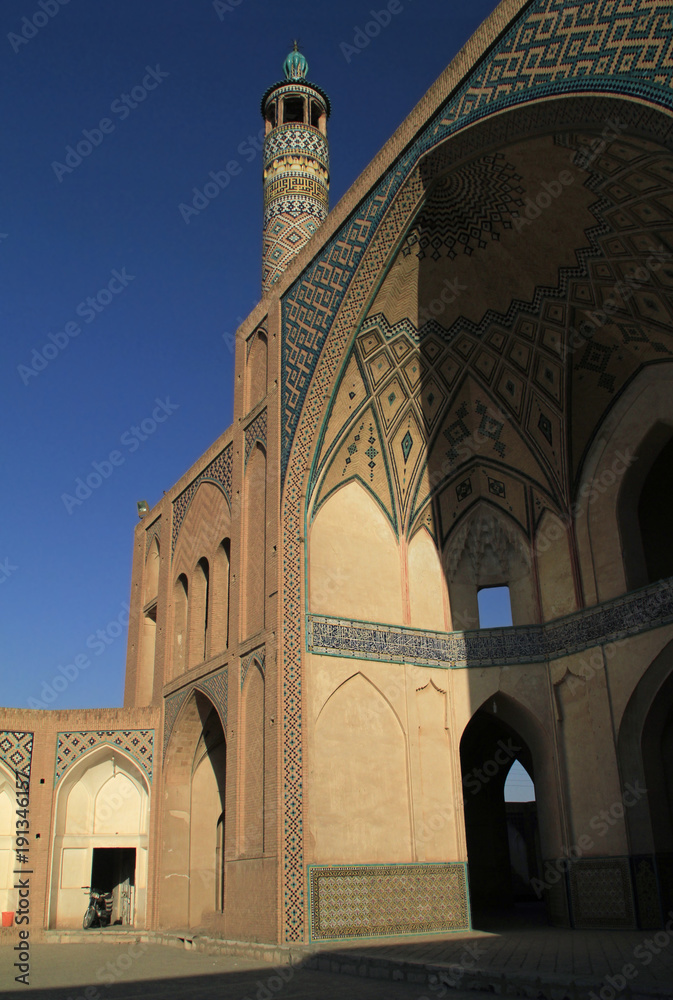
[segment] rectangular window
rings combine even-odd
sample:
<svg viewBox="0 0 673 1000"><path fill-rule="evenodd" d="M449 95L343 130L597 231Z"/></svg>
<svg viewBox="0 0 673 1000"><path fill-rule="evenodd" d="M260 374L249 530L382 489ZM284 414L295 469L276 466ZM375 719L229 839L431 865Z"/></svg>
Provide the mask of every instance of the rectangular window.
<svg viewBox="0 0 673 1000"><path fill-rule="evenodd" d="M513 624L511 607L510 590L508 586L499 587L483 587L478 592L479 628L486 628L507 627Z"/></svg>
<svg viewBox="0 0 673 1000"><path fill-rule="evenodd" d="M284 101L284 123L295 122L304 123L304 100L301 98L286 98Z"/></svg>

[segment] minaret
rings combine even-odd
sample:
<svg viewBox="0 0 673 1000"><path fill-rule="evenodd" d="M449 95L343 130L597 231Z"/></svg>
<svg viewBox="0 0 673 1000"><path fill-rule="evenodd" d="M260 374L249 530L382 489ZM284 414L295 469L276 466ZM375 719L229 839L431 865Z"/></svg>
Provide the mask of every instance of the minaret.
<svg viewBox="0 0 673 1000"><path fill-rule="evenodd" d="M264 147L264 202L262 290L266 293L296 255L308 242L328 213L329 168L326 123L330 113L330 102L323 90L314 84L307 82L308 62L294 43L294 49L287 57L284 64L285 80L270 87L263 96L261 108L266 128Z"/></svg>

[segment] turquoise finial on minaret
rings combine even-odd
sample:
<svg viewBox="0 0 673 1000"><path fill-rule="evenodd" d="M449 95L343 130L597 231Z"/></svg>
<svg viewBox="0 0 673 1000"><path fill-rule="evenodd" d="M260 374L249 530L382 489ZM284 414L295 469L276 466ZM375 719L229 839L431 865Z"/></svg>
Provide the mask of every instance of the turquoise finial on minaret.
<svg viewBox="0 0 673 1000"><path fill-rule="evenodd" d="M296 43L284 62L285 80L270 87L263 96L261 109L265 122L264 162L264 215L262 284L264 292L268 291L322 223L328 212L329 160L326 125L330 110L330 101L321 87L307 81L308 63Z"/></svg>
<svg viewBox="0 0 673 1000"><path fill-rule="evenodd" d="M298 50L298 44L295 39L293 51L289 53L283 65L286 79L296 81L305 80L308 74L308 63L306 59Z"/></svg>

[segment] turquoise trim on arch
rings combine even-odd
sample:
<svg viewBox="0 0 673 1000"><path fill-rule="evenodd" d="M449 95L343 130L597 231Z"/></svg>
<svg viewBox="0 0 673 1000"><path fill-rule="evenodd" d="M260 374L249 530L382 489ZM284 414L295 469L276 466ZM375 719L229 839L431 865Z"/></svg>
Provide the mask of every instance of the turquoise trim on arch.
<svg viewBox="0 0 673 1000"><path fill-rule="evenodd" d="M310 500L331 454L335 451L346 427L362 412L371 404L372 396L372 390L357 351L354 342L344 360L335 382L326 416L320 429L310 468L307 499ZM318 465L318 461L327 430L343 380L353 356L367 393L366 397L361 406L343 426L325 453L322 461Z"/></svg>
<svg viewBox="0 0 673 1000"><path fill-rule="evenodd" d="M548 98L579 95L631 97L666 111L673 109L673 60L670 55L673 15L668 4L660 0L654 10L648 0L633 0L632 11L624 12L618 0L597 0L592 4L571 5L562 0L531 0L417 135L285 295L282 302L283 361L281 393L283 421L281 472L283 482L299 419L325 340L359 263L387 211L421 157L455 133L501 111ZM328 288L316 294L323 272L333 276Z"/></svg>

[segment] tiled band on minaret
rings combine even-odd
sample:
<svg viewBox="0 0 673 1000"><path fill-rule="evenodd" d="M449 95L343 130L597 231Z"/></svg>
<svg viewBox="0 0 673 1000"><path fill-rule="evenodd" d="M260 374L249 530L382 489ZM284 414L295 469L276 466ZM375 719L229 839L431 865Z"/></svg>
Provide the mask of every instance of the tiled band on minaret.
<svg viewBox="0 0 673 1000"><path fill-rule="evenodd" d="M284 62L285 80L270 87L262 98L262 112L266 125L264 149L264 199L262 292L269 290L290 262L313 235L328 213L329 162L326 123L330 113L330 101L322 89L307 81L308 63L296 45Z"/></svg>

